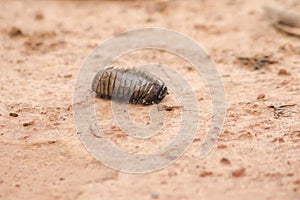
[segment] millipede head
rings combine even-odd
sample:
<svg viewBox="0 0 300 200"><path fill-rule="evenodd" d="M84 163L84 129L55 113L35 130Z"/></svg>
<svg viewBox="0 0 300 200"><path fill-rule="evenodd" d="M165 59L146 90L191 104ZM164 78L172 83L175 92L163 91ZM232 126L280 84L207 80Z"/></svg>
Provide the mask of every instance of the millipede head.
<svg viewBox="0 0 300 200"><path fill-rule="evenodd" d="M154 102L157 104L168 94L167 87L165 85L161 85L163 86L161 87L159 92L155 99L154 98Z"/></svg>

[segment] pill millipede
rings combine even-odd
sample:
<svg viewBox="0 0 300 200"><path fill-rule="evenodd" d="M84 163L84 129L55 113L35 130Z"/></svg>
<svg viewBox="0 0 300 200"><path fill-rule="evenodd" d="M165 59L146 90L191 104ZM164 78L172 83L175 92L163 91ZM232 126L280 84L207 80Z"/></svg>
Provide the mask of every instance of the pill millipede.
<svg viewBox="0 0 300 200"><path fill-rule="evenodd" d="M100 70L95 76L92 85L92 90L95 91L98 97L120 101L127 101L132 104L138 104L149 105L154 103L158 104L168 93L167 87L163 81L159 78L151 74L136 67L127 67L113 66L109 66Z"/></svg>

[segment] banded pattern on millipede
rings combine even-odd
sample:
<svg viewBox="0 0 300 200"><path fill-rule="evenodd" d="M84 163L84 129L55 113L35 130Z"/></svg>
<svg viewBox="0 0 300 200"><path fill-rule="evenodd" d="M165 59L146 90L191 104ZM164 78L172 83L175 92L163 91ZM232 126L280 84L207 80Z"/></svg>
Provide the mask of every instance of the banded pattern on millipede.
<svg viewBox="0 0 300 200"><path fill-rule="evenodd" d="M155 103L159 103L167 94L167 87L162 80L155 76L151 74L141 70L135 67L121 67L111 66L105 68L97 73L93 81L92 87L93 91L95 91L99 97L104 98L122 101L127 101L133 104L142 104L147 105Z"/></svg>

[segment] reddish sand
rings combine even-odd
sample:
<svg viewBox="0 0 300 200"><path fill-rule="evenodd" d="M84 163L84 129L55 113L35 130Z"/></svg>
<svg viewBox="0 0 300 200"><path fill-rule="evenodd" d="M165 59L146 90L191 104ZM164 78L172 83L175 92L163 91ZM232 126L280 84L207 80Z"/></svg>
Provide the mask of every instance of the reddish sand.
<svg viewBox="0 0 300 200"><path fill-rule="evenodd" d="M254 1L231 0L217 1L200 0L178 1L40 1L28 0L24 1L2 0L0 4L0 97L0 198L7 199L196 199L300 199L300 39L277 31L270 24L263 14L262 5L270 0ZM144 51L125 56L118 61L125 65L138 65L150 62L160 62L172 66L184 76L194 90L198 100L201 117L195 141L183 156L173 164L157 172L136 175L119 172L105 166L90 155L86 150L77 135L72 113L72 97L76 76L81 64L95 46L104 40L122 32L142 27L162 27L175 30L193 38L202 44L215 62L224 83L227 108L224 127L216 147L206 159L198 160L198 154L211 114L210 109L211 105L210 96L204 83L190 67L188 63L164 52L154 51ZM166 128L163 134L144 143L136 144L126 136L110 138L119 146L135 152L145 152L154 151L170 139L180 117L180 111L174 110L167 115L176 124ZM260 69L254 70L251 64L246 65L237 58L253 56L261 57L267 56L276 63L268 63ZM109 101L96 99L97 111L100 120L109 110ZM113 118L105 116L106 134L121 133L119 129L113 126ZM147 123L147 109L142 110L142 121L131 106L133 119L138 123ZM268 106L272 105L276 107L287 104L292 105L276 111ZM298 6L292 1L282 1L286 5ZM173 102L172 95L163 103Z"/></svg>

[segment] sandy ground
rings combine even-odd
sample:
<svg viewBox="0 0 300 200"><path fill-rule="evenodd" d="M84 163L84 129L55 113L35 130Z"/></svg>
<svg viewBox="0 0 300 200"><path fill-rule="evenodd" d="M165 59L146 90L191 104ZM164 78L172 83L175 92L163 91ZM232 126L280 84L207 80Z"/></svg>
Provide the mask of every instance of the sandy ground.
<svg viewBox="0 0 300 200"><path fill-rule="evenodd" d="M289 199L300 199L300 42L299 38L280 33L274 29L263 15L262 5L273 0L253 1L234 0L214 1L178 1L18 1L0 0L0 94L1 98L0 111L0 198L5 199L179 199ZM201 117L196 138L186 153L173 164L157 172L136 175L119 172L105 166L90 155L83 146L76 132L72 114L72 94L77 73L83 60L98 43L121 32L144 27L162 27L176 30L193 38L202 44L215 62L223 80L226 94L227 113L224 127L216 147L205 160L198 160L199 148L203 140L210 116L210 97L204 83L188 65L178 58L158 51L144 51L122 57L118 62L128 65L138 65L153 62L165 63L172 66L186 78L193 88L198 99ZM105 125L107 135L119 146L134 152L153 152L171 138L180 117L180 111L170 111L168 117L175 125L164 131L163 135L141 143L122 135L119 129L113 125L113 118L102 113L109 112L110 101L96 99L98 117ZM275 64L268 63L260 69L254 70L251 63L247 65L236 58L253 56L261 57L266 56ZM140 124L149 122L147 108L132 107L133 119ZM270 105L278 106L290 104L278 111L276 117ZM297 7L293 1L280 1L290 6ZM164 103L171 103L175 101L171 96L166 98Z"/></svg>

